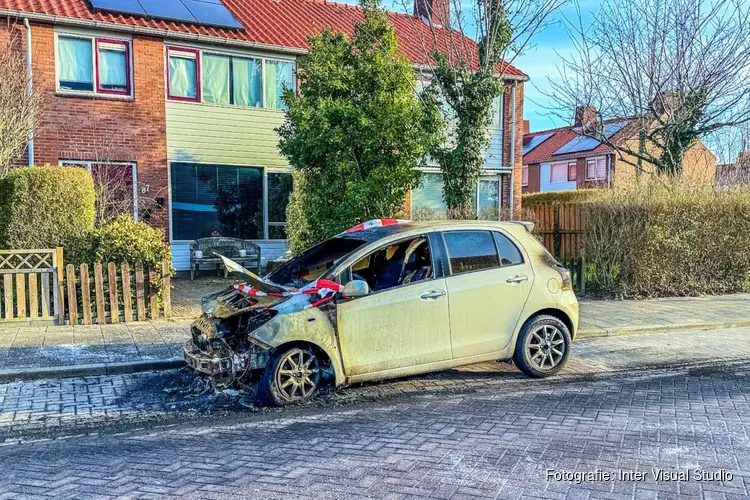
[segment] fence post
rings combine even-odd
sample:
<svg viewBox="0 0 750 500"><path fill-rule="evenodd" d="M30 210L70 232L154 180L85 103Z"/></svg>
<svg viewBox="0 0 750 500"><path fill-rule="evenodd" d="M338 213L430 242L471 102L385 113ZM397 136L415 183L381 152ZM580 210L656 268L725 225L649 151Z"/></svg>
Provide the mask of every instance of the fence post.
<svg viewBox="0 0 750 500"><path fill-rule="evenodd" d="M75 268L73 264L69 264L66 266L67 274L68 299L69 319L69 323L72 325L78 325L77 299L76 294L75 271Z"/></svg>
<svg viewBox="0 0 750 500"><path fill-rule="evenodd" d="M64 282L64 274L63 270L64 266L64 252L62 247L57 247L55 250L55 255L53 259L54 263L53 279L54 293L54 301L55 319L58 324L64 324L65 301Z"/></svg>
<svg viewBox="0 0 750 500"><path fill-rule="evenodd" d="M158 297L157 293L156 293L158 281L155 268L152 265L149 269L149 297L150 319L155 320L159 318Z"/></svg>
<svg viewBox="0 0 750 500"><path fill-rule="evenodd" d="M162 265L162 296L164 303L164 318L170 318L172 313L171 308L171 263L169 259L165 258Z"/></svg>
<svg viewBox="0 0 750 500"><path fill-rule="evenodd" d="M102 264L98 261L94 266L95 293L97 320L97 324L102 325L106 323L106 315L104 299L103 284L103 279Z"/></svg>
<svg viewBox="0 0 750 500"><path fill-rule="evenodd" d="M124 316L125 323L133 322L132 299L130 272L129 263L122 263L121 266L122 290L123 298Z"/></svg>
<svg viewBox="0 0 750 500"><path fill-rule="evenodd" d="M586 266L585 251L582 247L581 252L581 267L580 290L580 295L585 295L586 291Z"/></svg>
<svg viewBox="0 0 750 500"><path fill-rule="evenodd" d="M144 321L146 318L145 295L144 280L144 275L143 264L140 262L136 262L136 299L137 321Z"/></svg>
<svg viewBox="0 0 750 500"><path fill-rule="evenodd" d="M85 325L92 325L91 301L88 265L84 263L80 265L80 280L81 288L82 310L82 323Z"/></svg>
<svg viewBox="0 0 750 500"><path fill-rule="evenodd" d="M110 262L108 265L109 297L110 303L110 317L112 325L120 322L119 315L118 295L117 276L116 267L114 263Z"/></svg>

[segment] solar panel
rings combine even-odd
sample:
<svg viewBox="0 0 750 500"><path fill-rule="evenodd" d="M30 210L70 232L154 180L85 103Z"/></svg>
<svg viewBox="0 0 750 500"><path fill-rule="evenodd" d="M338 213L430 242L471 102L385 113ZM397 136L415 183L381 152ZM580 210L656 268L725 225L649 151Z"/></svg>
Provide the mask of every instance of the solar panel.
<svg viewBox="0 0 750 500"><path fill-rule="evenodd" d="M610 138L616 133L626 126L630 122L626 121L619 122L611 123L604 125L604 131L605 137Z"/></svg>
<svg viewBox="0 0 750 500"><path fill-rule="evenodd" d="M90 0L93 8L98 9L116 12L142 15L146 15L146 12L141 5L138 0Z"/></svg>
<svg viewBox="0 0 750 500"><path fill-rule="evenodd" d="M243 28L242 24L233 16L219 0L89 0L93 8L100 10L116 12L169 20L233 28Z"/></svg>
<svg viewBox="0 0 750 500"><path fill-rule="evenodd" d="M220 2L216 1L186 0L182 0L186 6L194 16L199 23L238 28L243 27L225 7Z"/></svg>
<svg viewBox="0 0 750 500"><path fill-rule="evenodd" d="M569 153L589 151L594 149L602 143L596 139L587 136L579 135L553 153L555 155L559 155ZM619 122L609 123L604 125L603 134L608 139L610 138L628 124L628 120ZM581 129L576 129L576 133L580 133Z"/></svg>
<svg viewBox="0 0 750 500"><path fill-rule="evenodd" d="M548 133L550 134L545 134L533 136L528 139L524 138L523 145L523 155L525 155L553 136L555 133Z"/></svg>
<svg viewBox="0 0 750 500"><path fill-rule="evenodd" d="M165 19L183 21L195 23L196 19L181 0L139 0L149 16Z"/></svg>

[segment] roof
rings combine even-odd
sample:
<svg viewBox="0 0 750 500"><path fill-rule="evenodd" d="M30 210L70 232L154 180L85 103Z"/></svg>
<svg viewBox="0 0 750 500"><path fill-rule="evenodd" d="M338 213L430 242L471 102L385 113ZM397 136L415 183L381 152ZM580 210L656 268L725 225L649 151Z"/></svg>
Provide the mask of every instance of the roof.
<svg viewBox="0 0 750 500"><path fill-rule="evenodd" d="M344 233L336 236L336 238L341 238L361 240L369 242L373 242L393 235L410 233L423 231L424 232L457 229L457 230L469 228L481 229L504 228L513 228L524 227L523 223L519 222L499 221L471 220L439 220L437 221L412 221L386 226L373 227L367 229Z"/></svg>
<svg viewBox="0 0 750 500"><path fill-rule="evenodd" d="M308 48L307 37L327 28L352 35L355 23L363 21L362 8L321 0L221 0L227 8L244 27L244 29L228 29L98 11L91 8L86 0L0 0L0 15L27 13L161 30L178 33L209 36L229 40L304 50ZM416 16L404 14L390 13L391 21L399 39L399 51L414 65L431 65L426 49L434 46L430 27ZM450 32L439 29L437 45L441 52L448 53ZM505 62L499 70L505 75L526 78L526 74ZM478 57L474 40L465 38L466 49L474 58Z"/></svg>
<svg viewBox="0 0 750 500"><path fill-rule="evenodd" d="M559 128L535 132L524 135L524 142L526 142L535 136L549 134L553 134L552 136L530 151L523 157L523 163L528 164L545 163L555 161L561 161L584 157L588 157L606 154L610 154L615 151L609 146L601 144L592 150L575 152L558 155L553 153L581 134L576 131L577 126L567 126ZM621 118L616 118L612 119L606 120L602 124L608 124L627 121ZM615 140L625 137L625 132L622 130L612 135Z"/></svg>

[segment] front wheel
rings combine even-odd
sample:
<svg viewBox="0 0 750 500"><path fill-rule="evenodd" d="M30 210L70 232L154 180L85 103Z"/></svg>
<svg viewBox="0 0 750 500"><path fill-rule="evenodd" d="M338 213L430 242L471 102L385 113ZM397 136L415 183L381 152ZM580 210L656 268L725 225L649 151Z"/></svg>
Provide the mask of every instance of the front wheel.
<svg viewBox="0 0 750 500"><path fill-rule="evenodd" d="M568 327L556 317L547 315L541 315L533 318L524 325L519 334L514 355L514 362L519 369L529 376L537 378L549 377L560 371L565 364L569 355L571 342L571 337Z"/></svg>
<svg viewBox="0 0 750 500"><path fill-rule="evenodd" d="M307 401L316 395L319 388L321 369L319 360L313 352L305 348L295 347L276 354L266 367L259 385L258 395L260 403L280 406Z"/></svg>

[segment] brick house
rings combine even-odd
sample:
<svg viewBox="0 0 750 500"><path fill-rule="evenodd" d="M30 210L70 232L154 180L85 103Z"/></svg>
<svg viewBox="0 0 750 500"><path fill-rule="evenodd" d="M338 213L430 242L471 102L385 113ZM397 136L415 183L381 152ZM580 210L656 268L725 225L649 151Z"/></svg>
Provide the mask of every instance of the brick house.
<svg viewBox="0 0 750 500"><path fill-rule="evenodd" d="M57 164L115 171L126 179L134 215L163 230L172 246L175 269L188 269L188 244L196 238L219 234L255 240L262 246L264 262L285 252L286 205L291 186L291 168L278 152L276 128L283 122L282 87L295 85L295 58L307 50L307 36L326 28L352 33L354 23L364 20L360 8L317 0L227 0L194 6L222 10L224 17L206 23L197 15L191 20L180 13L136 12L144 5L159 9L168 4L130 0L54 0L39 2L0 0L0 20L19 32L25 47L30 48L33 85L44 90L45 102L43 122L23 160L31 164ZM492 138L477 200L480 206L495 203L499 209L520 205L523 86L529 77L507 64L503 76L507 94L497 101ZM430 78L423 42L431 39L428 14L447 7L447 0L417 0L414 15L390 14L399 39L399 51L407 57L424 82ZM439 207L443 199L435 197L442 182L437 168L425 168L425 184L411 194L410 204ZM223 196L249 210L252 216L219 223L218 209ZM195 0L177 1L169 5L193 5ZM438 38L439 47L448 42Z"/></svg>
<svg viewBox="0 0 750 500"><path fill-rule="evenodd" d="M531 133L528 129L528 122L524 121L522 187L523 193L547 192L591 188L609 188L635 182L638 176L636 168L628 163L611 147L580 134L580 127L596 120L596 111L591 108L581 107L576 110L574 125ZM696 185L713 185L716 169L716 158L704 144L700 142L690 148L684 159L683 175ZM604 132L610 140L616 143L621 142L635 141L628 119L615 118L603 122ZM647 171L653 167L646 165L643 169Z"/></svg>

